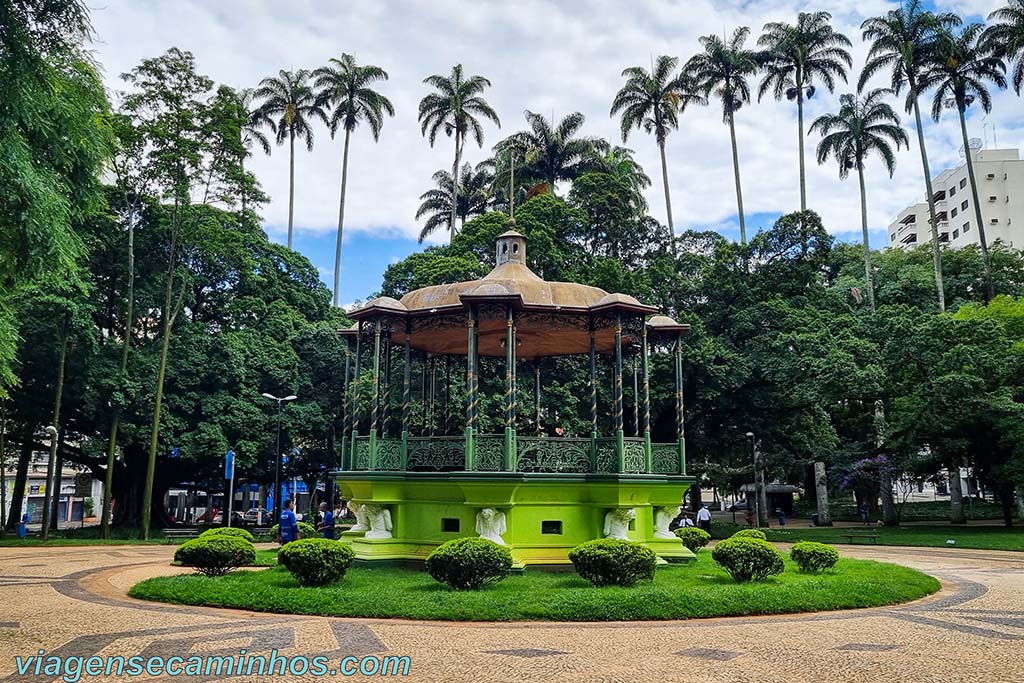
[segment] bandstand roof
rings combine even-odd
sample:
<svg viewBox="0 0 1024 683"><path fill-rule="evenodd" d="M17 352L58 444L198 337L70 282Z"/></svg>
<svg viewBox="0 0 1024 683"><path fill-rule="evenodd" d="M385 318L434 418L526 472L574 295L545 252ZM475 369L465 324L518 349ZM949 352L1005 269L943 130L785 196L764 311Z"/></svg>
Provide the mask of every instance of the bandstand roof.
<svg viewBox="0 0 1024 683"><path fill-rule="evenodd" d="M425 287L408 293L399 300L389 297L377 298L349 314L357 323L342 335L358 334L358 322L366 320L389 320L392 343L403 344L408 336L412 348L432 354L445 355L466 355L468 310L472 307L477 313L479 321L478 347L480 356L505 356L507 309L511 305L516 328L517 356L524 359L564 355L588 354L590 347L590 325L595 327L595 343L598 353L614 353L616 316L624 320L623 344L629 346L639 342L639 323L658 309L623 293L609 293L600 288L577 283L545 281L526 266L526 237L511 228L497 238L497 266L481 279ZM689 328L659 314L650 319L647 329L663 332L683 332Z"/></svg>

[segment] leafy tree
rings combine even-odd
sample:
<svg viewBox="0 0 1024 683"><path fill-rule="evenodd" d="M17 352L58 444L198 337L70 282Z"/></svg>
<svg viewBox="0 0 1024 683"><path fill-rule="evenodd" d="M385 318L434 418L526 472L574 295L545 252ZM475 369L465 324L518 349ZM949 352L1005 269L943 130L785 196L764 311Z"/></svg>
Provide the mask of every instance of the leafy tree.
<svg viewBox="0 0 1024 683"><path fill-rule="evenodd" d="M921 77L920 90L934 89L932 116L935 121L939 121L943 107L951 106L958 111L963 145L977 224L979 241L985 265L986 291L988 300L994 297L994 291L986 239L965 116L966 109L977 99L986 113L991 112L992 104L988 83L1005 88L1005 64L997 55L995 46L984 38L984 27L980 24L970 24L956 34L946 31L939 31L927 71Z"/></svg>
<svg viewBox="0 0 1024 683"><path fill-rule="evenodd" d="M875 152L881 157L886 169L891 177L895 169L895 155L890 145L895 144L897 149L903 144L910 146L906 134L900 126L898 117L889 105L881 99L891 91L876 88L861 98L846 93L840 97L841 108L837 114L826 114L813 121L810 132L819 131L823 137L817 148L818 163L824 163L830 156L838 162L840 178L846 178L851 168L857 169L860 189L862 234L864 254L865 279L870 309L875 311L875 298L872 280L871 252L868 235L866 190L864 180L864 161L868 154Z"/></svg>
<svg viewBox="0 0 1024 683"><path fill-rule="evenodd" d="M394 116L394 108L389 99L372 88L373 83L388 80L388 73L376 65L359 66L352 55L343 53L340 59L332 58L327 66L316 69L313 73L314 84L320 91L319 100L322 105L331 109L328 119L332 139L339 127L345 130L337 240L334 271L333 304L336 308L339 304L339 282L341 266L341 255L350 135L362 121L367 122L375 142L379 139L385 115Z"/></svg>
<svg viewBox="0 0 1024 683"><path fill-rule="evenodd" d="M626 142L631 130L643 128L645 132L654 134L660 152L667 219L670 234L674 235L674 228L669 187L665 147L666 138L670 131L678 128L678 116L691 104L706 104L706 98L693 90L691 83L675 72L678 65L678 58L660 54L650 72L639 66L624 69L621 75L628 80L617 93L611 107L610 116L620 114L622 141Z"/></svg>
<svg viewBox="0 0 1024 683"><path fill-rule="evenodd" d="M746 103L750 102L750 90L748 80L760 70L760 56L756 51L746 49L744 45L750 33L749 27L736 28L727 40L714 35L703 36L699 40L704 51L691 57L683 67L683 76L691 80L695 90L706 98L712 94L721 100L723 111L723 122L729 125L741 242L746 244L746 227L742 196L734 120L736 112Z"/></svg>
<svg viewBox="0 0 1024 683"><path fill-rule="evenodd" d="M923 9L921 0L910 0L906 4L881 16L869 18L862 23L862 38L872 43L858 82L858 90L862 90L870 78L877 73L889 70L891 77L891 88L897 96L906 88L905 111L914 114L915 123L925 182L932 240L931 245L939 310L944 311L946 307L943 274L942 253L939 241L935 200L919 104L919 96L923 90L922 78L929 65L939 33L961 24L960 18L952 13L937 14Z"/></svg>
<svg viewBox="0 0 1024 683"><path fill-rule="evenodd" d="M424 80L425 84L432 86L436 91L425 96L420 102L418 117L423 135L427 136L432 148L438 133L442 128L447 135L454 138L455 154L452 169L453 187L459 189L459 170L466 137L471 131L479 147L483 146L483 129L479 119L484 118L500 127L500 121L496 113L481 95L484 89L491 86L490 81L482 76L464 77L462 64L457 64L453 68L450 76L433 75ZM456 234L457 201L451 204L450 239Z"/></svg>
<svg viewBox="0 0 1024 683"><path fill-rule="evenodd" d="M460 220L463 228L467 218L485 213L491 200L491 194L494 177L489 162L482 162L474 168L467 163L463 168L459 177L459 189L455 191L452 175L443 169L436 172L432 177L437 187L420 195L421 203L415 215L416 220L428 216L419 236L420 243L439 228L447 226L451 232L449 222L454 214ZM453 198L455 205L453 213Z"/></svg>
<svg viewBox="0 0 1024 683"><path fill-rule="evenodd" d="M1006 6L998 9L989 14L988 21L995 22L986 29L985 40L990 42L995 48L998 55L1010 62L1016 58L1012 73L1012 80L1015 91L1020 95L1024 80L1024 0L1010 0Z"/></svg>
<svg viewBox="0 0 1024 683"><path fill-rule="evenodd" d="M847 80L847 69L852 67L852 59L847 49L853 45L846 36L834 30L830 24L831 16L828 12L799 12L796 25L780 22L766 23L757 44L766 50L764 67L766 74L759 87L758 101L770 90L777 101L784 97L790 101L796 100L798 115L798 130L800 211L806 210L806 176L804 162L804 129L803 118L804 100L814 96L816 80L824 84L830 93L834 92L836 79Z"/></svg>
<svg viewBox="0 0 1024 683"><path fill-rule="evenodd" d="M311 82L311 75L308 70L300 69L295 71L280 70L278 75L264 78L254 92L255 97L261 98L261 115L269 118L279 146L287 139L289 146L289 211L287 241L288 248L292 248L295 186L295 139L305 142L308 151L312 151L314 143L313 120L318 119L328 125L328 120Z"/></svg>

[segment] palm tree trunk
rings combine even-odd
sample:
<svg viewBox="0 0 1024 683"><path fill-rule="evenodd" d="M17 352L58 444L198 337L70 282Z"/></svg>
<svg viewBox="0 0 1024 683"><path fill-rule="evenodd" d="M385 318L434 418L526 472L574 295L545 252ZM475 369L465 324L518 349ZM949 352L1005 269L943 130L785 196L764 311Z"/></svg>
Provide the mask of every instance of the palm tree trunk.
<svg viewBox="0 0 1024 683"><path fill-rule="evenodd" d="M346 128L343 156L343 162L339 211L337 238L334 271L333 307L339 307L339 291L341 256L343 232L345 200L347 184L347 165L349 152L350 138L350 131Z"/></svg>
<svg viewBox="0 0 1024 683"><path fill-rule="evenodd" d="M802 87L798 91L797 97L798 111L798 143L799 165L799 177L800 205L801 211L807 211L806 196L806 179L804 149L804 128L803 105L803 91Z"/></svg>
<svg viewBox="0 0 1024 683"><path fill-rule="evenodd" d="M872 276L871 255L868 230L866 196L865 184L862 164L858 160L858 173L860 193L862 232L864 254L865 276L865 284L867 292L870 310L875 312L875 301Z"/></svg>
<svg viewBox="0 0 1024 683"><path fill-rule="evenodd" d="M978 230L979 241L982 254L986 289L985 302L988 303L994 296L994 289L986 235L981 210L973 164L965 120L964 107L958 106L959 117L968 173Z"/></svg>
<svg viewBox="0 0 1024 683"><path fill-rule="evenodd" d="M663 186L665 197L667 220L669 231L669 241L673 255L677 253L670 195L665 148L665 142L662 138L658 143L661 159L661 163L663 178Z"/></svg>
<svg viewBox="0 0 1024 683"><path fill-rule="evenodd" d="M132 333L134 293L134 225L135 217L133 212L129 218L128 229L128 265L126 315L119 378L122 388L124 387ZM120 416L120 406L115 406L111 425L104 482L101 524L101 537L109 538L110 513L112 508L113 476Z"/></svg>
<svg viewBox="0 0 1024 683"><path fill-rule="evenodd" d="M287 245L290 250L293 244L293 224L294 204L295 184L294 180L295 162L294 152L295 148L294 143L295 142L294 131L290 131L289 136L290 151L289 168L289 201L288 222Z"/></svg>
<svg viewBox="0 0 1024 683"><path fill-rule="evenodd" d="M450 242L452 241L456 232L457 209L458 203L459 173L459 167L461 154L460 135L456 130L455 136L455 156L452 171L452 179L453 183L452 190L452 201L450 221Z"/></svg>
<svg viewBox="0 0 1024 683"><path fill-rule="evenodd" d="M922 122L917 97L914 97L913 104L918 140L924 174L931 227L934 271L938 297L939 312L945 312L945 302L941 250L938 238L938 232L932 183L923 132ZM913 92L915 83L911 82L910 87Z"/></svg>
<svg viewBox="0 0 1024 683"><path fill-rule="evenodd" d="M949 467L950 509L950 524L966 524L966 518L964 512L962 483L960 475L960 459L956 458L953 467Z"/></svg>
<svg viewBox="0 0 1024 683"><path fill-rule="evenodd" d="M742 195L737 146L734 123L734 114L730 112L728 118L731 142L736 194L737 198L738 216L740 231L741 243L746 245L746 237L745 222Z"/></svg>

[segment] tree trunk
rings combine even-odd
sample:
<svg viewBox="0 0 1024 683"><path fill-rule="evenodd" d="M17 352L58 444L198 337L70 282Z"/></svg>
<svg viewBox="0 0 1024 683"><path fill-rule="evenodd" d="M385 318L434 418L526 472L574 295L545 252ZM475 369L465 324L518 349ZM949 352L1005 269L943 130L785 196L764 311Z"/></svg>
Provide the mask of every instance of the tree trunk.
<svg viewBox="0 0 1024 683"><path fill-rule="evenodd" d="M663 178L663 187L665 196L666 212L669 231L669 242L673 256L677 253L670 195L664 139L658 142L660 154Z"/></svg>
<svg viewBox="0 0 1024 683"><path fill-rule="evenodd" d="M295 148L294 144L295 140L294 130L289 130L289 137L290 152L289 163L289 200L288 221L287 244L288 248L292 250L293 244L293 225L294 207L295 185L294 176L295 178L295 158L294 154Z"/></svg>
<svg viewBox="0 0 1024 683"><path fill-rule="evenodd" d="M966 524L966 518L964 512L959 460L949 470L950 505L951 503L950 518L950 524Z"/></svg>
<svg viewBox="0 0 1024 683"><path fill-rule="evenodd" d="M814 475L817 503L817 508L819 525L824 526L832 526L828 497L828 483L825 464L824 462L819 461L814 463Z"/></svg>
<svg viewBox="0 0 1024 683"><path fill-rule="evenodd" d="M1024 519L1024 485L1018 485L1016 488L1016 498L1017 516L1022 519Z"/></svg>
<svg viewBox="0 0 1024 683"><path fill-rule="evenodd" d="M1014 486L1012 482L1003 482L998 485L998 490L1003 516L1004 526L1007 528L1013 528Z"/></svg>
<svg viewBox="0 0 1024 683"><path fill-rule="evenodd" d="M869 241L865 185L862 165L858 159L858 174L860 194L861 212L862 234L864 253L865 277L865 283L867 291L869 306L872 313L875 311L875 299L873 285L871 258L871 251Z"/></svg>
<svg viewBox="0 0 1024 683"><path fill-rule="evenodd" d="M798 117L798 142L800 203L801 211L807 211L806 194L806 179L804 145L804 128L803 105L803 86L799 84L797 95Z"/></svg>
<svg viewBox="0 0 1024 683"><path fill-rule="evenodd" d="M988 303L994 296L994 288L988 248L982 216L972 158L967 131L963 106L958 106L960 124L970 184L977 222L979 242L982 254L986 288L985 302Z"/></svg>
<svg viewBox="0 0 1024 683"><path fill-rule="evenodd" d="M25 426L21 443L21 448L16 468L14 484L12 492L8 516L6 521L8 530L14 530L21 518L21 511L24 504L24 494L27 487L27 477L33 449L33 435L36 425L30 423Z"/></svg>
<svg viewBox="0 0 1024 683"><path fill-rule="evenodd" d="M122 344L122 349L119 379L122 389L125 387L127 366L131 342L133 322L134 287L134 214L129 217L128 228L128 260L126 312L124 338ZM113 474L115 462L120 415L120 406L114 406L107 456L107 461L104 481L101 526L101 536L105 539L109 538L110 516L113 498Z"/></svg>
<svg viewBox="0 0 1024 683"><path fill-rule="evenodd" d="M69 334L70 319L71 315L69 310L65 310L62 327L55 398L51 420L51 424L59 430L61 405L65 375L66 362ZM50 528L51 522L56 523L56 517L55 510L51 509L54 500L59 500L59 494L61 482L60 472L55 473L56 461L56 454L51 443L50 456L48 461L42 525L43 530ZM57 494L54 497L53 486L55 474ZM59 433L51 436L51 440L59 438Z"/></svg>
<svg viewBox="0 0 1024 683"><path fill-rule="evenodd" d="M337 237L335 259L334 274L333 307L339 307L340 273L344 217L345 202L347 183L347 166L349 153L350 137L350 131L346 128L343 155L343 162L339 208L338 228Z"/></svg>
<svg viewBox="0 0 1024 683"><path fill-rule="evenodd" d="M894 497L894 486L892 478L892 468L887 464L880 468L879 477L883 524L887 526L899 526L900 520ZM886 435L884 403L880 400L876 400L874 407L874 418L876 442L876 448L881 449L885 442Z"/></svg>
<svg viewBox="0 0 1024 683"><path fill-rule="evenodd" d="M6 432L7 428L6 413L6 404L5 402L0 405L0 539L4 538L8 519L6 493L7 489L6 470L7 461L6 452Z"/></svg>
<svg viewBox="0 0 1024 683"><path fill-rule="evenodd" d="M939 309L941 313L945 311L945 304L941 250L938 238L938 233L932 183L926 149L919 107L916 94L913 103L919 147L922 161L931 225L933 260L935 279L937 289ZM910 85L911 90L915 90L916 84L911 80Z"/></svg>
<svg viewBox="0 0 1024 683"><path fill-rule="evenodd" d="M746 244L746 234L741 185L737 146L734 123L734 114L730 112L728 118L728 123L730 132L736 194L737 198L738 218L740 231L741 243Z"/></svg>
<svg viewBox="0 0 1024 683"><path fill-rule="evenodd" d="M461 153L460 136L457 130L455 136L455 155L452 172L452 201L450 221L450 244L456 233L457 208L458 204L459 174L459 166L461 159Z"/></svg>

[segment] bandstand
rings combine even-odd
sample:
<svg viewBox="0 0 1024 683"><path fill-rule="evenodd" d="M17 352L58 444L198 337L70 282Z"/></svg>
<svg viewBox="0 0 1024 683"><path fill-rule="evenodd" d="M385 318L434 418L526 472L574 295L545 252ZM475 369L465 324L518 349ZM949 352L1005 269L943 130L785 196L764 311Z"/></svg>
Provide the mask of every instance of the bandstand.
<svg viewBox="0 0 1024 683"><path fill-rule="evenodd" d="M332 474L357 512L357 525L342 535L363 561L422 560L436 545L461 536L482 536L510 546L516 561L524 565L566 565L568 551L583 541L609 536L647 544L666 562L685 561L694 557L667 528L692 480L686 473L681 337L689 328L628 296L581 284L545 281L526 266L526 238L512 228L497 238L495 268L482 279L421 288L398 299L379 297L349 315L356 323L340 333L348 341L345 361L345 430L340 468ZM570 356L589 359L589 398L590 434L568 436L558 427L543 434L540 405L542 360ZM672 354L675 378L675 441L651 443L650 354L666 351ZM481 360L485 357L503 361L502 433L485 433L481 428ZM522 412L518 404L521 365L532 369L534 406ZM611 419L599 401L599 369L611 368ZM628 360L633 361L631 411L627 411L624 377ZM453 419L452 405L464 405L463 419ZM413 394L417 395L419 415L413 415Z"/></svg>

